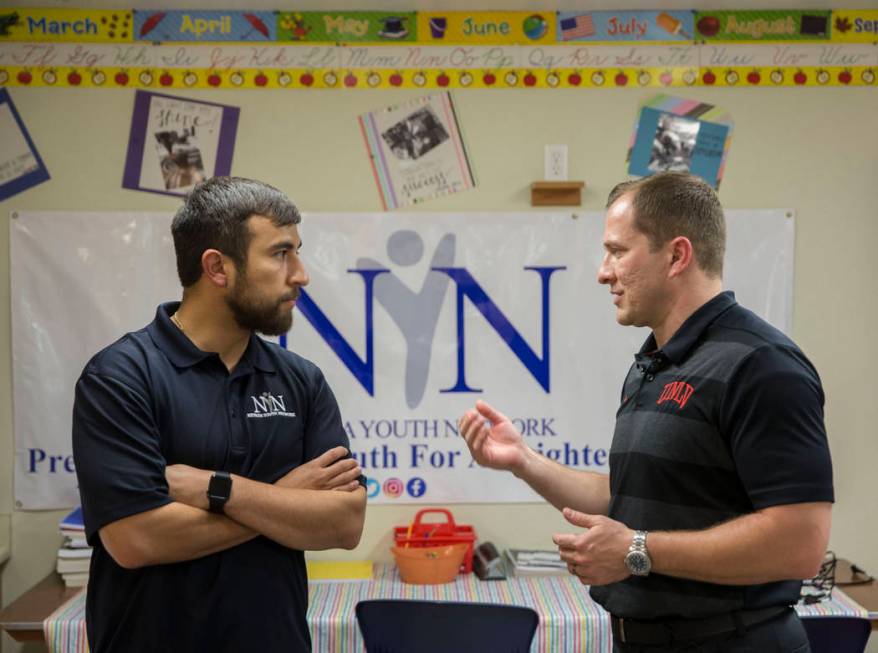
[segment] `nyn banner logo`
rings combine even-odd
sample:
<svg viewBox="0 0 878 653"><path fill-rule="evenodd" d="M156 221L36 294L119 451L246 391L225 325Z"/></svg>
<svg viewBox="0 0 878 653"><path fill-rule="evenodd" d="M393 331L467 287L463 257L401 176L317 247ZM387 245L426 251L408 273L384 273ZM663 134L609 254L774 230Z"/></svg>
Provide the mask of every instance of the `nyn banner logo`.
<svg viewBox="0 0 878 653"><path fill-rule="evenodd" d="M417 407L424 395L433 343L447 293L453 294L453 315L446 318L453 320L456 343L456 375L440 393L478 393L483 391L469 382L466 375L467 339L464 316L474 309L507 346L540 388L546 393L550 393L551 307L551 283L556 273L567 269L564 265L523 265L513 271L519 278L515 281L522 289L531 288L534 295L529 303L538 307L537 313L541 329L539 342L532 346L476 277L466 266L455 265L457 242L455 234L446 233L441 237L434 251L421 287L415 290L406 285L390 268L371 258L358 258L356 266L345 271L362 279L363 295L350 303L362 302L365 350L361 356L340 329L307 290L302 290L297 307L363 389L372 397L375 392L375 335L374 316L376 303L384 309L401 331L407 347L405 389L406 401L409 408ZM398 230L387 239L387 249L391 262L404 266L415 264L423 258L423 240L419 234L410 230ZM281 336L280 345L286 347L286 336Z"/></svg>

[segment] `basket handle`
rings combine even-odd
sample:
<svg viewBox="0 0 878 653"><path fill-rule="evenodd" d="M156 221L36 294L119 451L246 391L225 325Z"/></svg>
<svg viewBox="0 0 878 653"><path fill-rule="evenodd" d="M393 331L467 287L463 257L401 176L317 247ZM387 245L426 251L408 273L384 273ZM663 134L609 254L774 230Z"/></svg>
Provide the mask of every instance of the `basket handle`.
<svg viewBox="0 0 878 653"><path fill-rule="evenodd" d="M422 522L422 517L427 514L432 513L439 513L444 515L448 524L453 528L457 528L453 516L449 510L442 508L428 508L417 511L414 521L414 526L419 526Z"/></svg>

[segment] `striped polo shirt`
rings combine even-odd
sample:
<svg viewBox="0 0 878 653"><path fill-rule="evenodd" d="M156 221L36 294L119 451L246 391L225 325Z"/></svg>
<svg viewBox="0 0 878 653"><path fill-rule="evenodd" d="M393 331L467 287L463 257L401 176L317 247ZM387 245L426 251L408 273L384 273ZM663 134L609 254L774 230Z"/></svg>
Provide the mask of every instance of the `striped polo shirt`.
<svg viewBox="0 0 878 653"><path fill-rule="evenodd" d="M624 383L609 462L611 498L608 515L633 529L650 531L699 530L769 506L833 500L832 471L823 417L824 397L819 376L804 354L788 337L736 302L732 292L722 292L692 314L660 351L651 334L637 355ZM787 581L748 586L721 585L654 574L644 577L631 576L621 582L591 588L591 596L615 616L634 618L699 617L739 610L796 603L802 583Z"/></svg>

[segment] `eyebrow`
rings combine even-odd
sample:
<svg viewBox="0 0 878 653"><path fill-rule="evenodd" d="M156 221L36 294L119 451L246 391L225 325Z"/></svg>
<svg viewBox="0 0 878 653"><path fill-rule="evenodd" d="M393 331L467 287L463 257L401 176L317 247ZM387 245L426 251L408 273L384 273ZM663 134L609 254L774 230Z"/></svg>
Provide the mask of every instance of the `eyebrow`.
<svg viewBox="0 0 878 653"><path fill-rule="evenodd" d="M302 248L303 242L300 240L297 246L294 241L290 239L278 242L272 245L268 250L274 252L286 249L292 249L298 252Z"/></svg>

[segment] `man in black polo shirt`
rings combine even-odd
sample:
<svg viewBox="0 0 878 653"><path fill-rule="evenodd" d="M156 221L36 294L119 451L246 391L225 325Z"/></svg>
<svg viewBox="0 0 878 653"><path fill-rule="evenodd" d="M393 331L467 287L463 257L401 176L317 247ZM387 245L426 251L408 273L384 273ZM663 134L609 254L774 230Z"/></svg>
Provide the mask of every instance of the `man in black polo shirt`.
<svg viewBox="0 0 878 653"><path fill-rule="evenodd" d="M306 619L307 587L303 550L356 547L362 531L366 500L359 467L347 452L348 443L336 401L320 370L308 361L254 335L284 333L291 327L293 306L308 277L299 256L298 211L282 192L254 180L216 177L195 187L175 217L172 228L183 299L159 306L154 322L99 352L86 366L76 386L73 422L73 448L88 540L94 548L88 589L86 621L91 651L279 651L308 651L312 647Z"/></svg>
<svg viewBox="0 0 878 653"><path fill-rule="evenodd" d="M714 191L700 179L683 173L662 173L618 186L610 194L604 234L605 255L597 279L610 288L619 324L648 327L652 330L624 381L611 450L609 476L569 469L533 452L506 417L481 401L461 418L461 430L478 464L514 472L561 511L569 522L586 530L552 537L571 573L590 586L592 597L610 611L617 651L808 651L807 637L791 606L798 600L801 581L817 573L828 541L833 493L831 464L823 421L823 393L817 372L792 340L735 302L734 294L721 290L726 221Z"/></svg>

